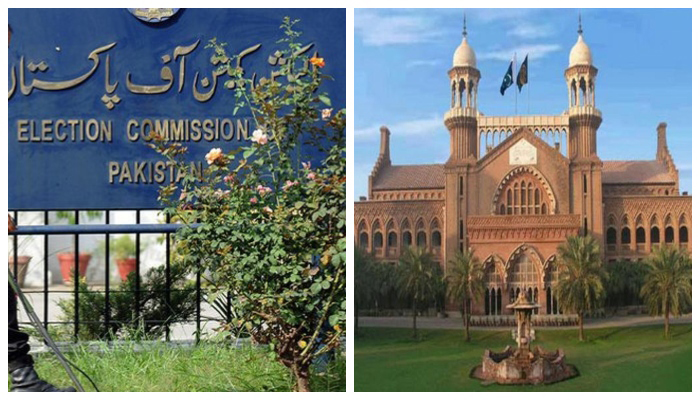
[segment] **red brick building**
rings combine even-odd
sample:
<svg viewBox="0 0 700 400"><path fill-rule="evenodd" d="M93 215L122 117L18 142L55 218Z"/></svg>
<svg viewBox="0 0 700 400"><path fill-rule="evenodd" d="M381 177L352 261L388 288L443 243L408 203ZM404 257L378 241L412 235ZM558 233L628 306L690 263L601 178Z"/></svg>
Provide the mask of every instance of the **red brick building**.
<svg viewBox="0 0 700 400"><path fill-rule="evenodd" d="M557 247L570 235L590 234L599 242L606 261L641 259L665 242L691 251L691 197L679 194L679 175L666 143L667 125L662 122L656 128L657 153L655 160L608 161L597 156L597 131L604 118L595 103L597 69L579 28L579 36L571 51L563 83L569 89L568 108L560 115L484 116L477 108L480 74L475 53L465 36L453 55L453 67L447 72L452 105L443 118L450 137L450 157L444 164L422 165L392 165L389 128L382 127L379 155L368 180L368 196L355 203L355 242L382 260L396 262L405 246L416 245L428 247L443 266L457 252L472 246L485 270L489 290L484 299L473 305L475 314L506 314L506 307L522 290L540 304L540 313L557 313L556 298L551 294L558 275L554 262ZM649 134L640 136L639 141L652 141L654 136L651 126Z"/></svg>

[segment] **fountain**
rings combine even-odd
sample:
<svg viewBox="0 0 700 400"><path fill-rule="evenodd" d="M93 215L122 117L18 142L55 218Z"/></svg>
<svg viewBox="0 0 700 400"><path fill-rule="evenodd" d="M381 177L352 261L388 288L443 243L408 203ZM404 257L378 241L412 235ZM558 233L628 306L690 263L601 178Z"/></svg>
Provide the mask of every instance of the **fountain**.
<svg viewBox="0 0 700 400"><path fill-rule="evenodd" d="M482 358L482 365L474 367L471 373L471 377L488 382L494 382L502 384L531 384L552 383L564 380L578 375L577 369L572 365L566 364L563 350L559 349L553 353L547 352L537 345L533 352L530 347L532 338L531 323L532 312L540 306L530 301L525 297L524 292L521 292L515 302L505 307L515 310L517 330L515 338L517 345L517 349L507 346L503 352L499 353L486 350Z"/></svg>

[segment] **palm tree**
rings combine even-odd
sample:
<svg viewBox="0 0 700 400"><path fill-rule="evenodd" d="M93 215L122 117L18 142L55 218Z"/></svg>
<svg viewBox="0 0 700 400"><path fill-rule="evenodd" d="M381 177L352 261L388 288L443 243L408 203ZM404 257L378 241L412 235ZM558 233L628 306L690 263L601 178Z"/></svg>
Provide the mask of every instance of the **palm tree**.
<svg viewBox="0 0 700 400"><path fill-rule="evenodd" d="M561 307L577 314L579 321L579 340L584 341L583 320L584 312L590 312L598 308L604 299L605 293L603 284L606 274L601 261L599 245L592 237L588 235L584 237L578 236L569 236L564 244L559 246L557 262L560 269L559 279L554 289Z"/></svg>
<svg viewBox="0 0 700 400"><path fill-rule="evenodd" d="M669 315L679 316L691 305L691 282L692 278L691 263L684 251L670 246L663 246L653 252L651 256L644 261L650 269L645 282L641 290L641 295L645 302L651 315L664 315L665 323L664 337L669 338Z"/></svg>
<svg viewBox="0 0 700 400"><path fill-rule="evenodd" d="M473 249L469 248L466 253L457 252L454 257L450 262L451 267L447 276L448 286L448 297L453 301L458 301L462 303L463 312L462 316L465 329L465 340L470 342L470 333L471 303L473 299L478 298L483 295L485 288L484 275L484 271L474 253Z"/></svg>
<svg viewBox="0 0 700 400"><path fill-rule="evenodd" d="M412 303L413 317L413 338L418 339L416 322L418 304L424 302L433 296L433 276L435 272L433 256L422 246L413 246L406 249L401 256L399 262L399 287L403 294L410 298Z"/></svg>

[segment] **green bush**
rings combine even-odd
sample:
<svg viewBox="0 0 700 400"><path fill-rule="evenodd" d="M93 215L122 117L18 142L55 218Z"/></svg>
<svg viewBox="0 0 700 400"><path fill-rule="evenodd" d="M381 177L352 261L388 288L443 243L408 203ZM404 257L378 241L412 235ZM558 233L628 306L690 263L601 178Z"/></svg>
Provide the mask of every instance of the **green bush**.
<svg viewBox="0 0 700 400"><path fill-rule="evenodd" d="M79 284L79 304L80 328L78 338L82 340L94 340L118 337L132 337L136 334L144 339L156 339L162 337L166 325L191 319L195 315L196 301L195 283L187 278L187 271L180 263L172 263L170 272L171 286L169 304L167 300L167 279L165 265L149 270L141 280L138 305L136 301L136 274L131 272L126 281L110 291L110 317L109 330L105 330L104 308L107 299L103 292L91 290L83 279ZM58 305L62 311L61 322L74 322L74 298L58 300ZM73 336L73 324L65 324L59 330L59 338L66 339ZM138 318L136 312L137 307L139 311Z"/></svg>

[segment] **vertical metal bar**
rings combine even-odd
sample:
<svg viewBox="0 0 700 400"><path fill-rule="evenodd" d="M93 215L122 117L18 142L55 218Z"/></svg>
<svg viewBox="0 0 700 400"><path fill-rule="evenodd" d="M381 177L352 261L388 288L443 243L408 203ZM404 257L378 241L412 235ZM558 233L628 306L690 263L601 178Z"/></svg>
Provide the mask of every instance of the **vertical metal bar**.
<svg viewBox="0 0 700 400"><path fill-rule="evenodd" d="M169 233L166 233L166 307L169 311L172 309L170 305L171 299L171 256L170 252L171 242L171 237ZM170 326L167 322L165 328L166 337L166 341L170 341ZM171 219L169 213L166 216L166 223L170 223Z"/></svg>
<svg viewBox="0 0 700 400"><path fill-rule="evenodd" d="M49 238L48 234L44 234L44 239L44 297L43 301L44 305L44 326L48 331L49 305L49 290L48 292L49 282ZM44 213L44 225L49 225L49 213L47 209Z"/></svg>
<svg viewBox="0 0 700 400"><path fill-rule="evenodd" d="M199 345L201 333L201 270L198 268L196 276L196 337L195 344Z"/></svg>
<svg viewBox="0 0 700 400"><path fill-rule="evenodd" d="M232 321L232 296L230 291L228 291L227 294L227 304L226 317L227 319L226 321L229 325Z"/></svg>
<svg viewBox="0 0 700 400"><path fill-rule="evenodd" d="M13 273L16 280L19 285L18 268L18 235L14 235L13 240ZM19 225L18 212L14 210L13 215L14 221L16 225Z"/></svg>
<svg viewBox="0 0 700 400"><path fill-rule="evenodd" d="M110 334L110 316L111 312L110 307L110 235L106 233L105 238L105 307L104 311L105 331L105 337L108 341L111 340ZM110 211L106 209L106 216L105 221L106 225L110 225Z"/></svg>
<svg viewBox="0 0 700 400"><path fill-rule="evenodd" d="M79 248L79 234L75 233L74 236L74 272L73 276L74 282L74 340L78 342L80 317L79 312L79 285L80 281L79 266L80 257ZM75 215L75 224L79 226L79 210L75 210L74 217Z"/></svg>
<svg viewBox="0 0 700 400"><path fill-rule="evenodd" d="M136 280L135 307L135 316L136 328L139 328L140 310L140 286L141 282L140 265L140 234L136 233L135 249L136 266L135 275ZM140 224L141 215L140 214L140 210L136 210L136 224Z"/></svg>

